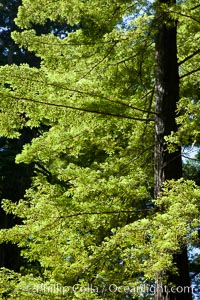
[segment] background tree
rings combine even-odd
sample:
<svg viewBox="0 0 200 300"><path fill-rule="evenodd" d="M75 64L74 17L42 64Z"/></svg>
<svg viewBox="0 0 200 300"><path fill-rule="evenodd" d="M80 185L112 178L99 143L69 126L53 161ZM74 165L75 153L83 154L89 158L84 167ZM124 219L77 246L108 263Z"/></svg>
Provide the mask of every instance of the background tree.
<svg viewBox="0 0 200 300"><path fill-rule="evenodd" d="M15 164L15 156L22 151L23 145L31 141L31 139L39 135L41 131L45 131L45 126L41 125L39 129L33 128L24 128L20 130L21 136L16 139L10 139L2 136L0 139L1 146L0 147L0 172L1 176L0 183L0 195L1 199L7 198L12 200L13 202L17 202L24 196L25 190L31 185L31 178L33 175L33 165ZM11 37L11 32L15 30L19 30L19 28L14 21L17 15L18 8L21 4L21 1L12 0L14 1L0 1L0 62L1 66L14 64L18 65L21 63L26 63L31 67L40 67L40 58L35 56L35 54L24 48L20 48ZM0 266L18 271L21 265L25 264L24 260L20 259L20 252L17 246L10 243L0 245ZM37 31L38 34L52 32L59 37L63 35L67 27L70 31L70 27L65 23L55 23L48 20L44 26L38 25L34 27ZM8 228L20 223L20 219L15 217L11 214L6 214L2 208L0 217L1 228Z"/></svg>
<svg viewBox="0 0 200 300"><path fill-rule="evenodd" d="M15 165L15 156L22 151L23 144L29 142L35 134L32 130L24 129L20 138L11 140L2 136L0 139L1 144L0 161L0 171L1 175L0 186L0 191L1 199L8 198L15 202L22 198L26 190L30 185L31 181L31 177L33 174L31 166L19 165ZM14 18L16 17L18 7L21 3L21 1L0 1L0 42L0 62L2 66L8 64L16 63L17 64L27 61L31 64L36 64L37 66L39 60L32 54L27 51L20 49L11 37L11 31L18 29L14 22ZM12 245L11 243L5 244L0 246L0 263L1 267L6 267L17 271L23 262L20 258L19 250L16 245ZM1 208L1 228L9 228L20 222L20 220L12 215L6 215L4 211Z"/></svg>

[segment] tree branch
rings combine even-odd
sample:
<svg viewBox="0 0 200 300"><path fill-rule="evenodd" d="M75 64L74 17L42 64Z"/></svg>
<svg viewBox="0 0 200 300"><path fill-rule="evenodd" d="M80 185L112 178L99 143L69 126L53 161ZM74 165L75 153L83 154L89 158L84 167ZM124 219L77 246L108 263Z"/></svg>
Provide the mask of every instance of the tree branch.
<svg viewBox="0 0 200 300"><path fill-rule="evenodd" d="M90 68L90 70L86 72L87 73L82 76L81 77L79 80L79 81L86 77L88 75L100 64L108 57L116 45L117 43L118 42L114 43L107 53L105 54L103 58Z"/></svg>
<svg viewBox="0 0 200 300"><path fill-rule="evenodd" d="M115 100L104 96L103 95L91 92L83 91L73 88L69 88L57 83L52 82L52 83L47 82L33 79L30 80L34 82L41 83L41 82L46 86L51 86L55 87L71 92L75 94L76 93L82 95L87 95L93 97L99 98L110 102L119 104L131 109L139 111L144 113L156 115L157 114L156 112L143 109L139 108L136 107L119 100ZM152 93L152 89L151 91L149 91L143 96L140 98L142 99L144 98L151 93ZM18 76L14 76L19 79L20 78L22 82L25 79L23 78Z"/></svg>
<svg viewBox="0 0 200 300"><path fill-rule="evenodd" d="M199 164L200 162L200 160L195 158L190 157L184 154L181 155L181 156L187 159L198 162Z"/></svg>
<svg viewBox="0 0 200 300"><path fill-rule="evenodd" d="M20 100L29 102L38 103L44 105L55 107L65 108L75 110L84 112L91 113L108 116L115 117L117 117L125 119L129 119L139 121L143 121L147 122L154 121L154 119L148 118L150 119L144 118L134 117L130 116L117 114L109 112L95 110L91 110L86 108L75 107L68 105L61 104L55 103L51 103L43 101L31 99L29 98L17 96L11 95L6 95L7 96L13 99L20 101ZM5 96L5 94L4 94L0 92L0 95Z"/></svg>
<svg viewBox="0 0 200 300"><path fill-rule="evenodd" d="M197 5L190 9L191 11L196 9L200 7L200 3L199 5Z"/></svg>
<svg viewBox="0 0 200 300"><path fill-rule="evenodd" d="M198 23L199 25L200 23L200 21L192 16L179 12L171 10L170 11L169 13L174 13L181 16L188 18Z"/></svg>
<svg viewBox="0 0 200 300"><path fill-rule="evenodd" d="M76 89L70 89L62 86L58 84L52 83L47 83L47 85L58 87L65 90L84 95L88 95L94 97L100 98L102 99L110 102L119 104L125 106L134 110L135 110L146 113L156 115L156 113L152 111L146 110L139 108L136 107L119 100L116 100L108 98L102 95L99 95L95 93L85 91L81 91ZM151 90L140 99L142 99L152 92L152 90Z"/></svg>
<svg viewBox="0 0 200 300"><path fill-rule="evenodd" d="M122 210L110 211L94 212L80 212L69 215L59 217L62 218L68 218L80 216L89 215L94 215L111 214L126 213L133 214L131 213L138 214L138 212L146 211L150 211L152 209L147 208L146 209L132 210Z"/></svg>
<svg viewBox="0 0 200 300"><path fill-rule="evenodd" d="M127 167L128 166L133 162L137 160L141 157L142 157L144 153L148 151L148 150L153 148L154 144L152 145L151 145L146 148L136 156L135 157L131 159L127 162L121 165L119 170L118 173L120 174L124 173L123 172Z"/></svg>
<svg viewBox="0 0 200 300"><path fill-rule="evenodd" d="M182 65L184 63L188 60L190 59L199 53L200 53L200 49L198 49L198 50L188 56L184 59L178 63L178 66Z"/></svg>
<svg viewBox="0 0 200 300"><path fill-rule="evenodd" d="M198 71L200 71L200 67L195 70L193 70L181 76L179 76L179 79L181 79L194 73Z"/></svg>

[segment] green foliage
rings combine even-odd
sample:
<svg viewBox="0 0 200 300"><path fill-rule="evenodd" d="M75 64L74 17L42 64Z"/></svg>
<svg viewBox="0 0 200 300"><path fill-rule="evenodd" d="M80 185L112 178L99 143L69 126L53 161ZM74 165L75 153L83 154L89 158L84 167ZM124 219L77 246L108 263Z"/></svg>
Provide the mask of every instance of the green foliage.
<svg viewBox="0 0 200 300"><path fill-rule="evenodd" d="M155 6L146 12L142 9L147 4L145 0L133 5L132 1L57 1L48 4L46 0L24 1L15 23L23 30L13 33L13 38L21 46L35 52L42 60L40 69L32 68L25 64L5 66L0 69L1 121L0 134L11 138L19 136L21 128L46 126L47 130L42 132L23 147L23 151L15 158L17 163L34 164L35 170L31 187L27 190L24 198L15 204L6 198L3 202L3 209L8 213L12 213L22 219L22 224L0 231L0 242L11 242L20 246L22 256L32 263L30 268L24 269L18 274L3 269L1 274L2 298L4 294L9 299L59 299L63 297L57 291L42 287L54 287L59 284L59 292L66 288L68 299L121 299L127 295L124 289L115 293L108 289L111 284L118 286L138 286L144 279L153 282L162 274L166 280L167 271L177 272L172 257L187 243L197 243L196 231L199 226L199 205L200 189L192 181L180 180L166 182L161 197L152 201L153 174L154 114L155 57L154 40L158 22L154 15ZM180 128L177 136L167 140L181 145L189 143L198 135L197 123L199 118L197 92L188 95L189 87L197 82L197 71L186 80L186 75L181 84L181 99L179 109L182 113L178 120ZM183 61L188 48L196 52L199 26L196 20L197 10L190 11L190 3L169 7L159 5L159 10L181 20L178 26L179 59ZM44 24L48 20L61 22L65 21L79 29L66 34L63 39L52 33L40 34L33 28L33 24ZM198 54L185 61L183 72L190 72L192 64L197 61ZM183 42L183 31L185 36L189 31L195 33L195 39ZM99 289L84 293L84 287L91 283ZM126 29L120 26L124 18L130 16L130 22ZM186 12L189 26L185 26L183 22ZM78 283L76 293L72 288ZM192 131L188 129L192 124Z"/></svg>

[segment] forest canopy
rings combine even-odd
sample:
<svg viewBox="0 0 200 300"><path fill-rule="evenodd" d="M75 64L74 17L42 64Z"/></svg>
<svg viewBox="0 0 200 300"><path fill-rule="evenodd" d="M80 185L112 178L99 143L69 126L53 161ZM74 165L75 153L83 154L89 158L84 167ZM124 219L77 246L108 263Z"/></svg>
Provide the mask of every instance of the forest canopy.
<svg viewBox="0 0 200 300"><path fill-rule="evenodd" d="M1 199L3 211L19 218L20 222L13 227L0 229L0 242L17 244L24 262L18 272L3 267L0 272L0 294L7 299L61 299L63 295L69 299L161 299L191 299L191 289L164 295L164 291L156 290L156 285L167 286L168 292L172 286L183 288L190 285L190 277L199 274L199 270L189 269L188 248L198 247L199 211L200 188L197 173L190 165L183 167L182 157L188 158L192 149L199 146L200 111L199 106L199 55L200 6L197 0L175 1L168 0L144 1L73 0L69 1L23 0L15 20L16 28L12 33L13 40L21 49L21 53L28 51L35 55L37 65L31 65L28 60L20 63L10 63L0 67L0 135L10 140L20 138L27 129L33 134L24 144L23 149L16 156L15 163L32 168L31 183L19 200ZM193 265L198 266L199 257L195 257ZM144 292L136 288L145 284ZM155 287L155 293L151 293L150 287ZM199 167L199 154L195 166ZM40 30L48 25L49 30Z"/></svg>

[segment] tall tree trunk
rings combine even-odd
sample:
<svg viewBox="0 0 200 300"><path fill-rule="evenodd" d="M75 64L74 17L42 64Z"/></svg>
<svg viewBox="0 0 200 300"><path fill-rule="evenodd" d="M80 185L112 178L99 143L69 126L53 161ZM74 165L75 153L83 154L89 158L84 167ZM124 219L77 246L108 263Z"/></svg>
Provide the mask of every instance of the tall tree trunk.
<svg viewBox="0 0 200 300"><path fill-rule="evenodd" d="M156 95L156 103L155 110L156 114L155 127L155 139L154 172L155 176L154 180L155 184L154 189L154 193L155 199L161 192L163 182L168 179L179 179L182 175L181 147L176 152L170 153L167 150L165 143L164 137L177 130L176 119L176 106L179 99L179 76L178 72L176 36L177 32L177 25L174 20L170 20L166 13L158 12L159 16L160 24L159 30L157 34L156 41L156 87L155 91ZM184 290L184 287L190 286L190 281L189 277L187 251L187 247L185 247L181 253L174 255L174 261L178 269L178 275L169 274L169 283L172 282L174 287L179 287L175 293L169 293L165 295L161 292L156 295L156 299L185 300L193 299L191 294L185 287L185 291L181 291L181 286ZM168 5L175 4L176 0L159 0L160 5L164 3Z"/></svg>

